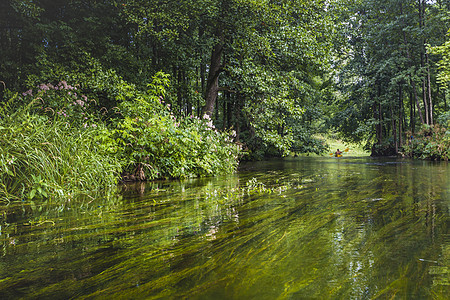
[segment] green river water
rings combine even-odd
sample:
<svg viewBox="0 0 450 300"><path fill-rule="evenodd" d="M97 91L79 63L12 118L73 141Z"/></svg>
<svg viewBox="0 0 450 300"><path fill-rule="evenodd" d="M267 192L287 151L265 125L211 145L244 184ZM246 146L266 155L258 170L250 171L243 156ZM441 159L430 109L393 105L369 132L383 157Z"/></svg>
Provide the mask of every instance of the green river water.
<svg viewBox="0 0 450 300"><path fill-rule="evenodd" d="M352 299L448 299L450 294L450 237L448 229L450 217L450 169L448 163L439 162L361 158L316 158L302 157L243 164L237 174L222 177L127 185L122 187L121 196L90 198L54 203L23 202L0 206L0 299Z"/></svg>

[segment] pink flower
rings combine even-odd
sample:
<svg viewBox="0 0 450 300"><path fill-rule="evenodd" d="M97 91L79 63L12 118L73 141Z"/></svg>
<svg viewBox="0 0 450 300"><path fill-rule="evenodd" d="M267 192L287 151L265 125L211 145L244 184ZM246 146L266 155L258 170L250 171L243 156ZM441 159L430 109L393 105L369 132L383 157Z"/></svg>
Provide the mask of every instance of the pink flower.
<svg viewBox="0 0 450 300"><path fill-rule="evenodd" d="M45 84L40 84L39 87L40 89L45 91L49 90L49 87Z"/></svg>
<svg viewBox="0 0 450 300"><path fill-rule="evenodd" d="M27 96L28 95L32 96L32 90L31 89L21 94L24 96Z"/></svg>

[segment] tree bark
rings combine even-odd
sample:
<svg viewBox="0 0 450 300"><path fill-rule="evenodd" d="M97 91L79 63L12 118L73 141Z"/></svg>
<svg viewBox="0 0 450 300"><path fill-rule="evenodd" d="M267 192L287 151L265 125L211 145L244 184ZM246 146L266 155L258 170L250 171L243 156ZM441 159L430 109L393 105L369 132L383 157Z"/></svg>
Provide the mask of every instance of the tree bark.
<svg viewBox="0 0 450 300"><path fill-rule="evenodd" d="M225 130L227 126L227 115L228 117L227 108L228 107L227 105L230 100L230 93L231 92L228 91L224 92L223 108L223 114L222 125L222 129Z"/></svg>
<svg viewBox="0 0 450 300"><path fill-rule="evenodd" d="M423 115L420 107L418 98L417 93L417 92L414 80L411 77L411 82L413 89L415 102L420 119L422 124L425 124L423 117Z"/></svg>
<svg viewBox="0 0 450 300"><path fill-rule="evenodd" d="M241 94L237 92L235 106L234 105L235 110L235 128L236 134L235 141L238 142L240 141L240 122L241 106L243 106L243 104L241 102Z"/></svg>
<svg viewBox="0 0 450 300"><path fill-rule="evenodd" d="M180 69L178 69L177 72L177 96L178 112L181 116L182 114L183 109L182 106L182 74Z"/></svg>
<svg viewBox="0 0 450 300"><path fill-rule="evenodd" d="M219 40L214 47L211 55L211 59L209 67L208 77L206 85L205 98L206 103L203 109L203 113L211 117L213 114L218 94L219 87L218 82L219 76L222 70L221 63L224 45L224 37L222 31L219 34Z"/></svg>
<svg viewBox="0 0 450 300"><path fill-rule="evenodd" d="M380 146L382 144L383 136L383 127L382 110L381 103L380 101L378 105L379 121L379 131L380 133L379 138L379 142Z"/></svg>
<svg viewBox="0 0 450 300"><path fill-rule="evenodd" d="M423 117L418 100L416 86L414 80L410 74L409 76L411 85L412 85L414 96L415 101L417 108L421 121L422 124L424 124L424 120ZM409 51L406 35L405 31L403 31L403 40L406 50L407 57L409 62L410 66L412 66L412 62L411 55ZM400 7L401 15L403 15L403 10L402 5L400 2Z"/></svg>
<svg viewBox="0 0 450 300"><path fill-rule="evenodd" d="M415 130L415 115L413 95L412 91L410 91L410 129L412 134L414 134Z"/></svg>
<svg viewBox="0 0 450 300"><path fill-rule="evenodd" d="M234 107L231 97L231 93L228 94L230 98L228 99L227 106L227 128L231 128L232 124L231 125L232 117L232 113L233 115L232 109L233 111ZM235 98L234 96L233 99Z"/></svg>
<svg viewBox="0 0 450 300"><path fill-rule="evenodd" d="M201 83L200 87L200 91L199 91L201 95L205 95L205 76L206 70L205 63L202 62L200 65L200 83ZM200 102L200 96L198 99L197 112L197 116L200 117L201 112L202 108Z"/></svg>
<svg viewBox="0 0 450 300"><path fill-rule="evenodd" d="M429 111L427 101L428 103L427 94L426 81L426 77L425 77L422 82L423 98L423 102L425 113L425 120L426 124L429 124Z"/></svg>
<svg viewBox="0 0 450 300"><path fill-rule="evenodd" d="M381 94L381 87L379 83L377 86L377 102L379 103L375 103L375 109L377 109L377 116L376 116L378 119L377 130L377 134L378 144L380 145L382 144L383 136L383 129L382 110L380 98Z"/></svg>
<svg viewBox="0 0 450 300"><path fill-rule="evenodd" d="M422 81L423 106L424 107L425 115L425 123L429 125L429 117L427 99L426 81L426 77L424 77ZM424 5L421 0L419 0L419 28L423 30L424 24ZM421 67L421 71L425 69L425 62L424 58L425 48L425 40L422 40L422 44L420 56Z"/></svg>
<svg viewBox="0 0 450 300"><path fill-rule="evenodd" d="M444 90L444 111L447 111L448 107L447 109L447 90Z"/></svg>
<svg viewBox="0 0 450 300"><path fill-rule="evenodd" d="M398 146L401 147L402 147L402 131L403 113L403 88L401 84L399 86L399 104L398 102L399 110L399 127L398 131L399 141ZM397 151L398 153L398 148Z"/></svg>
<svg viewBox="0 0 450 300"><path fill-rule="evenodd" d="M433 125L433 104L432 97L431 84L431 80L429 64L429 60L428 53L426 53L427 74L428 88L429 106L429 117L430 125Z"/></svg>
<svg viewBox="0 0 450 300"><path fill-rule="evenodd" d="M393 135L395 150L395 154L398 154L398 144L397 133L397 129L396 120L394 115L394 111L392 108L391 112L392 126Z"/></svg>

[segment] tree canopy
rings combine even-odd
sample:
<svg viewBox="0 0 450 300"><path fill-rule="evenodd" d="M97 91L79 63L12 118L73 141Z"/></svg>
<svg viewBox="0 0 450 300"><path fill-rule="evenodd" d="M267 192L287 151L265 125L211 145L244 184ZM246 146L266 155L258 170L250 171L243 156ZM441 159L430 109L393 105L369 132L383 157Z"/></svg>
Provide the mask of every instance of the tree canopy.
<svg viewBox="0 0 450 300"><path fill-rule="evenodd" d="M124 97L120 87L126 84L144 92L156 72L162 71L170 76L170 84L164 99L177 117L208 115L219 130L232 129L236 131L236 141L244 143L250 157L256 158L268 155L282 156L294 152L322 152L326 147L317 137L318 133L336 131L343 138L356 142L364 142L379 154L398 153L418 124L431 125L448 111L449 43L446 37L450 21L449 13L450 1L399 0L306 0L284 1L260 0L231 0L211 1L185 0L143 1L139 0L105 1L60 0L56 1L4 0L0 5L0 47L2 55L0 66L1 96L4 103L8 98L6 90L22 93L43 83L56 83L62 80L79 85L86 95L95 98L99 108L110 109L132 98L131 94Z"/></svg>

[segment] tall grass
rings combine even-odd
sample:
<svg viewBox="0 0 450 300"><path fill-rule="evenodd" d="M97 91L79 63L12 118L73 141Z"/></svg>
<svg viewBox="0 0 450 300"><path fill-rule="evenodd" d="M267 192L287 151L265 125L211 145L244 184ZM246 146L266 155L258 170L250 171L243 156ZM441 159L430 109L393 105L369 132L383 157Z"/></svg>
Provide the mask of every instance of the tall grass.
<svg viewBox="0 0 450 300"><path fill-rule="evenodd" d="M59 198L70 199L76 195L115 186L120 175L121 167L118 161L113 157L102 152L101 147L95 143L100 132L101 128L97 127L78 128L60 120L34 114L29 114L29 106L7 116L3 115L0 121L0 201L21 200L37 198Z"/></svg>

